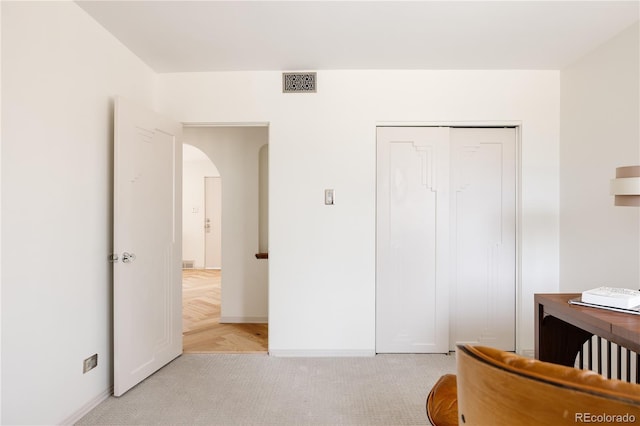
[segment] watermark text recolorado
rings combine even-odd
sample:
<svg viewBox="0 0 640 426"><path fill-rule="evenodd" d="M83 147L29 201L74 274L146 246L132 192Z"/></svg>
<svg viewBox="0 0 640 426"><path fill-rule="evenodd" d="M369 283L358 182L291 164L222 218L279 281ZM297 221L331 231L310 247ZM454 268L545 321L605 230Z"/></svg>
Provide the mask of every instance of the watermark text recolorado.
<svg viewBox="0 0 640 426"><path fill-rule="evenodd" d="M591 423L595 424L600 423L604 423L608 424L615 423L635 423L636 419L635 415L627 413L623 414L593 413L584 412L580 413L575 413L575 423Z"/></svg>

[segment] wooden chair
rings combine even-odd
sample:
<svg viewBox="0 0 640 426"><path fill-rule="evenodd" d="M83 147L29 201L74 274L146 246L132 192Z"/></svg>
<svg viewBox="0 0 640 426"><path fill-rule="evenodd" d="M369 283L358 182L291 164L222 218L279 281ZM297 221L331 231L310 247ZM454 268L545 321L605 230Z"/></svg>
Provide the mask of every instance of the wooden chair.
<svg viewBox="0 0 640 426"><path fill-rule="evenodd" d="M640 385L605 378L595 372L543 362L487 347L466 345L457 347L457 376L445 375L434 386L427 399L427 412L430 422L436 426L465 425L498 426L503 425L570 425L574 426L581 423L610 424L633 424L640 421Z"/></svg>

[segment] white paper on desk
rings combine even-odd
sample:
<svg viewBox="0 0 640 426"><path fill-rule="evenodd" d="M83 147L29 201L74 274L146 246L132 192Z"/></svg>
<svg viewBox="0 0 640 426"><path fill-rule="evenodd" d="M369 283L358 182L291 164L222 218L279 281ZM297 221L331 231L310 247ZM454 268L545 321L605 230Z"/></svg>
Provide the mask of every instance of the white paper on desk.
<svg viewBox="0 0 640 426"><path fill-rule="evenodd" d="M581 295L583 303L588 303L596 305L627 309L632 309L635 307L640 305L640 291L624 288L618 288L603 286L594 289L583 291Z"/></svg>

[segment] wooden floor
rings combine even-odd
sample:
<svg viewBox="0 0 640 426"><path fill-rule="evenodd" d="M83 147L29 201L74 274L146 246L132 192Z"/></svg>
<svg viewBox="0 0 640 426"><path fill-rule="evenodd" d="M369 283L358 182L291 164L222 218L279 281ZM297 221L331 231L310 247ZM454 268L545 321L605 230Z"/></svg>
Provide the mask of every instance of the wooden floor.
<svg viewBox="0 0 640 426"><path fill-rule="evenodd" d="M221 275L219 270L208 270L187 269L183 271L183 353L266 353L268 349L268 324L220 324Z"/></svg>

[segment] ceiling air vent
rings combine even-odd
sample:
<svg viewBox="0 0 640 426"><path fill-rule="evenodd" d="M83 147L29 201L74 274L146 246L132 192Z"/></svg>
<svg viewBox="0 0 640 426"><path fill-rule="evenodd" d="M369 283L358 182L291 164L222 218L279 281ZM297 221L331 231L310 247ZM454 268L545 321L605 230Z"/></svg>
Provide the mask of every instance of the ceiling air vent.
<svg viewBox="0 0 640 426"><path fill-rule="evenodd" d="M305 72L303 73L299 72L291 73L283 73L283 93L315 93L317 90L317 72Z"/></svg>

